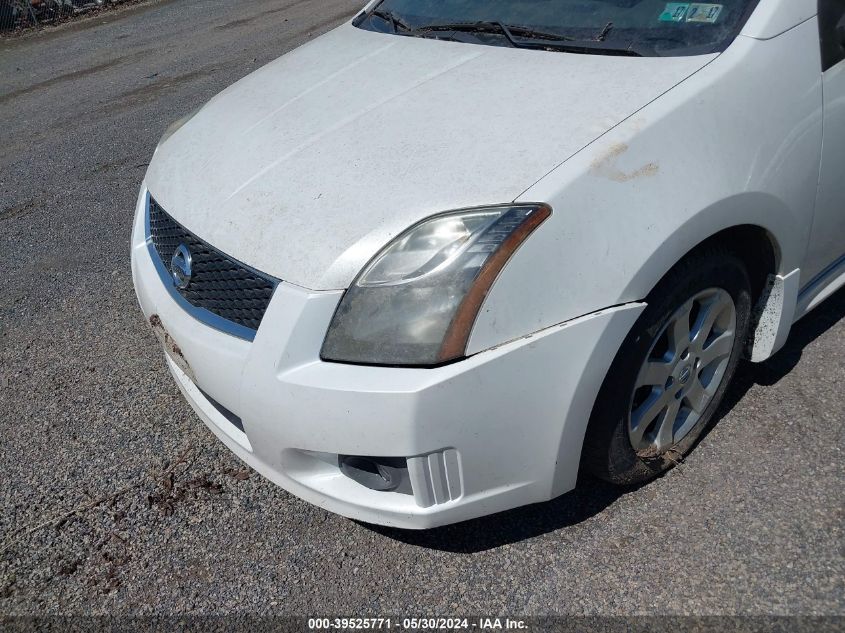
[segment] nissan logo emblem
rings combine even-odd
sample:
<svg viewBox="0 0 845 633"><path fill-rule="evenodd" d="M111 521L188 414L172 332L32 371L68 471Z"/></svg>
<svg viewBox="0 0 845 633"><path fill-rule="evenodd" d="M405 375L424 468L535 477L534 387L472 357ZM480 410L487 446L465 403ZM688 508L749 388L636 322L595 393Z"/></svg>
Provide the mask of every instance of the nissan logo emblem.
<svg viewBox="0 0 845 633"><path fill-rule="evenodd" d="M192 258L190 250L186 244L181 243L176 249L172 258L170 267L172 277L177 288L184 290L188 287L191 281L192 271Z"/></svg>

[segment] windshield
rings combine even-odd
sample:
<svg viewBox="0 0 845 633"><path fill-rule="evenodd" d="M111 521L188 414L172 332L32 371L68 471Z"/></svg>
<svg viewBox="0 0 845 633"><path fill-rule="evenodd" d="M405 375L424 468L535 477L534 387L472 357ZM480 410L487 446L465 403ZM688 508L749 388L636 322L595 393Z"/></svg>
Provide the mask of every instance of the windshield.
<svg viewBox="0 0 845 633"><path fill-rule="evenodd" d="M356 19L355 24L361 28L407 36L437 38L491 45L510 46L583 53L661 56L705 54L724 50L736 35L759 0L723 0L719 3L667 2L663 0L383 0Z"/></svg>

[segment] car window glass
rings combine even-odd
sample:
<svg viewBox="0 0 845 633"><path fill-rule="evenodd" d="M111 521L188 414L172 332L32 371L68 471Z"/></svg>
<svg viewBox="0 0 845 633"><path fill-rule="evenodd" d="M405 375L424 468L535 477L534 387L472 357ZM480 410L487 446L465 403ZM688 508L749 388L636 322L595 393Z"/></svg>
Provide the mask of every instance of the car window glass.
<svg viewBox="0 0 845 633"><path fill-rule="evenodd" d="M823 70L827 70L845 59L845 0L820 0L818 16Z"/></svg>
<svg viewBox="0 0 845 633"><path fill-rule="evenodd" d="M668 2L664 0L383 0L376 7L376 13L357 23L361 27L386 32L394 30L396 19L403 26L422 28L434 24L497 22L510 26L527 27L583 41L601 41L609 48L635 47L655 55L701 54L721 50L733 39L757 4L757 0L721 0L717 2ZM479 44L509 45L505 37L479 37ZM396 18L392 24L385 15Z"/></svg>

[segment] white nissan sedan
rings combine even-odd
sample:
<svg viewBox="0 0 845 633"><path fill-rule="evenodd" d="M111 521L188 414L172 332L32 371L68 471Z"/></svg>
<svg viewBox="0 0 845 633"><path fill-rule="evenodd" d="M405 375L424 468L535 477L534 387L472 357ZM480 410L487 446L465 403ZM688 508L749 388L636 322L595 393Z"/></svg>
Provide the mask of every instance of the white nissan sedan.
<svg viewBox="0 0 845 633"><path fill-rule="evenodd" d="M165 349L170 372L201 419L244 462L289 492L336 513L367 522L411 528L440 526L552 498L574 488L580 469L621 485L640 484L666 471L687 453L711 421L742 357L763 362L782 347L793 324L845 283L845 4L842 0L722 0L706 3L657 0L382 0L370 3L355 19L256 71L168 129L154 154L138 198L132 243L132 268L140 306Z"/></svg>

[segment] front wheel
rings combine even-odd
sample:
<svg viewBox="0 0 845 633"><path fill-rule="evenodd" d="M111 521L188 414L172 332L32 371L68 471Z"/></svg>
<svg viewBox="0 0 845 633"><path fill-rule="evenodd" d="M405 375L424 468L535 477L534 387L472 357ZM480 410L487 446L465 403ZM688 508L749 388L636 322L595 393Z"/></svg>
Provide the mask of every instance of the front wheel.
<svg viewBox="0 0 845 633"><path fill-rule="evenodd" d="M649 480L671 467L687 453L713 418L737 367L747 336L751 305L750 281L743 262L728 250L712 249L691 256L673 269L647 298L647 306L623 344L599 392L587 431L582 462L587 469L600 478L621 485L636 485Z"/></svg>

